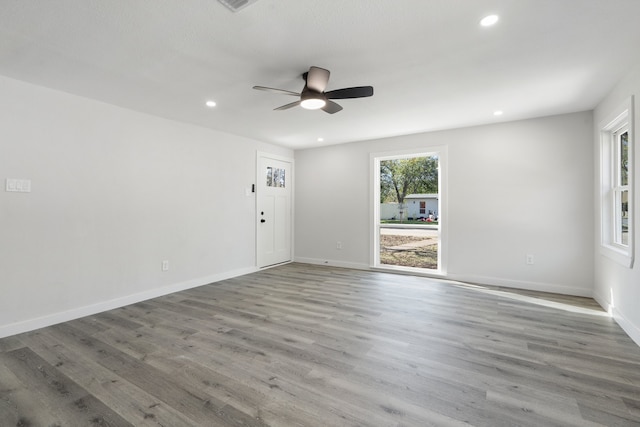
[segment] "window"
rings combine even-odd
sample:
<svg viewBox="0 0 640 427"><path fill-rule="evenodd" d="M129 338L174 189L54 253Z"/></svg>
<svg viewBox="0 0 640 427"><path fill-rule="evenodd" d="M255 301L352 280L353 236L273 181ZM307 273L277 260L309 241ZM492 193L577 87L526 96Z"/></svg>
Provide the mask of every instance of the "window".
<svg viewBox="0 0 640 427"><path fill-rule="evenodd" d="M632 218L633 207L632 198L632 187L633 165L631 161L633 145L632 120L632 100L628 100L625 105L612 114L611 118L605 121L601 127L601 252L605 255L630 268L633 263Z"/></svg>
<svg viewBox="0 0 640 427"><path fill-rule="evenodd" d="M628 225L629 215L628 205L629 199L629 189L628 172L629 160L628 156L629 146L629 138L628 123L624 127L613 133L615 167L612 190L614 194L614 243L628 248L629 242L629 229Z"/></svg>
<svg viewBox="0 0 640 427"><path fill-rule="evenodd" d="M446 276L447 259L446 184L447 146L430 147L425 151L409 150L370 154L372 200L371 223L371 267L388 270L407 271L412 273L441 276ZM426 220L426 213L430 208L439 211L439 217L434 216ZM435 196L433 200L420 200L421 196ZM407 204L409 195L414 195L409 199L416 199Z"/></svg>
<svg viewBox="0 0 640 427"><path fill-rule="evenodd" d="M285 188L285 169L276 168L270 167L266 167L266 187L280 187Z"/></svg>

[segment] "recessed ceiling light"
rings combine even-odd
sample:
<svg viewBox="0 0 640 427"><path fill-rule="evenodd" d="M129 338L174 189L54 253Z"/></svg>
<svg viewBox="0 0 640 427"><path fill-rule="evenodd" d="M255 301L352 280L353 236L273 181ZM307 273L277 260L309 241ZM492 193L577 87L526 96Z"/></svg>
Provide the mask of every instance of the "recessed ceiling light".
<svg viewBox="0 0 640 427"><path fill-rule="evenodd" d="M217 105L215 101L211 100L206 101L206 106L212 108L216 106Z"/></svg>
<svg viewBox="0 0 640 427"><path fill-rule="evenodd" d="M499 110L493 112L494 116L499 116L503 115L503 111Z"/></svg>
<svg viewBox="0 0 640 427"><path fill-rule="evenodd" d="M317 142L323 142L324 140L324 138L320 137L318 139L317 137Z"/></svg>
<svg viewBox="0 0 640 427"><path fill-rule="evenodd" d="M489 15L485 17L480 21L480 25L486 27L491 26L497 23L499 19L499 15Z"/></svg>

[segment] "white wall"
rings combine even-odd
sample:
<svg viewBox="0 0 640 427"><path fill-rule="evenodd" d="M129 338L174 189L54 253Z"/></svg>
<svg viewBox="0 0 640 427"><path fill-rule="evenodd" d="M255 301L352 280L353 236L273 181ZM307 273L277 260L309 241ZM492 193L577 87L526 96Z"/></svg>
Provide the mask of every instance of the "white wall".
<svg viewBox="0 0 640 427"><path fill-rule="evenodd" d="M400 205L396 202L391 202L387 203L380 203L380 218L389 220L390 219L400 219Z"/></svg>
<svg viewBox="0 0 640 427"><path fill-rule="evenodd" d="M295 234L296 260L364 268L369 268L371 199L369 163L371 153L411 149L421 151L436 146L448 146L448 218L439 218L449 224L448 278L587 296L593 293L593 183L592 116L591 111L559 116L415 135L296 151L296 219ZM535 254L535 265L525 265L526 254ZM342 241L342 250L336 249L336 241ZM486 206L492 207L488 217Z"/></svg>
<svg viewBox="0 0 640 427"><path fill-rule="evenodd" d="M0 77L0 178L4 187L5 178L23 178L32 180L32 193L0 192L0 337L177 290L252 271L255 267L255 198L245 195L245 189L255 182L255 152L259 150L292 157L292 151L238 137L155 117L9 79ZM170 271L161 272L161 260L170 260Z"/></svg>
<svg viewBox="0 0 640 427"><path fill-rule="evenodd" d="M635 262L633 268L625 267L600 254L599 247L600 207L598 203L599 199L599 176L595 182L596 218L594 231L595 237L595 288L594 295L597 301L604 307L610 309L616 320L635 341L640 345L640 272L638 256L640 237L640 144L638 136L640 132L640 65L629 71L627 75L597 107L594 111L594 150L595 156L594 169L598 170L599 166L600 138L599 132L602 121L632 95L634 95L635 140L633 142L635 150L632 163L635 173L633 179L635 204L632 221L634 222L633 239L635 243Z"/></svg>

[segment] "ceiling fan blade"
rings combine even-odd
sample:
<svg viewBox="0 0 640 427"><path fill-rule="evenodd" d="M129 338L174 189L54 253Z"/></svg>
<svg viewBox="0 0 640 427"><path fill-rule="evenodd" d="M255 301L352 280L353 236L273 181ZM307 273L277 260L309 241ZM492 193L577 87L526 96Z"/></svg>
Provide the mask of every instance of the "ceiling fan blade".
<svg viewBox="0 0 640 427"><path fill-rule="evenodd" d="M338 112L342 110L343 108L338 104L332 101L328 100L327 101L326 105L321 109L329 114L333 114Z"/></svg>
<svg viewBox="0 0 640 427"><path fill-rule="evenodd" d="M325 90L329 80L330 72L327 70L319 67L311 66L307 74L306 79L306 86L310 89L314 91L322 93Z"/></svg>
<svg viewBox="0 0 640 427"><path fill-rule="evenodd" d="M356 98L369 97L373 95L373 86L361 86L359 87L354 87L339 89L327 92L325 94L328 99L345 99Z"/></svg>
<svg viewBox="0 0 640 427"><path fill-rule="evenodd" d="M296 101L279 107L274 109L274 111L277 110L284 110L292 108L299 105L301 101Z"/></svg>
<svg viewBox="0 0 640 427"><path fill-rule="evenodd" d="M265 91L270 92L283 94L296 96L300 96L300 93L298 93L286 90L280 89L272 88L261 86L254 86L253 89Z"/></svg>

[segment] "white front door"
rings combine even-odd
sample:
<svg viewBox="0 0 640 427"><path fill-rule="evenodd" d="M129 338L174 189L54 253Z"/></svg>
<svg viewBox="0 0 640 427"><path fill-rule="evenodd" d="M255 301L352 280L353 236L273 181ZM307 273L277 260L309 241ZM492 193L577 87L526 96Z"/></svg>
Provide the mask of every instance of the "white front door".
<svg viewBox="0 0 640 427"><path fill-rule="evenodd" d="M258 153L257 169L257 262L258 268L291 261L292 220L292 206L291 201L293 180L292 167L292 160L263 153Z"/></svg>

